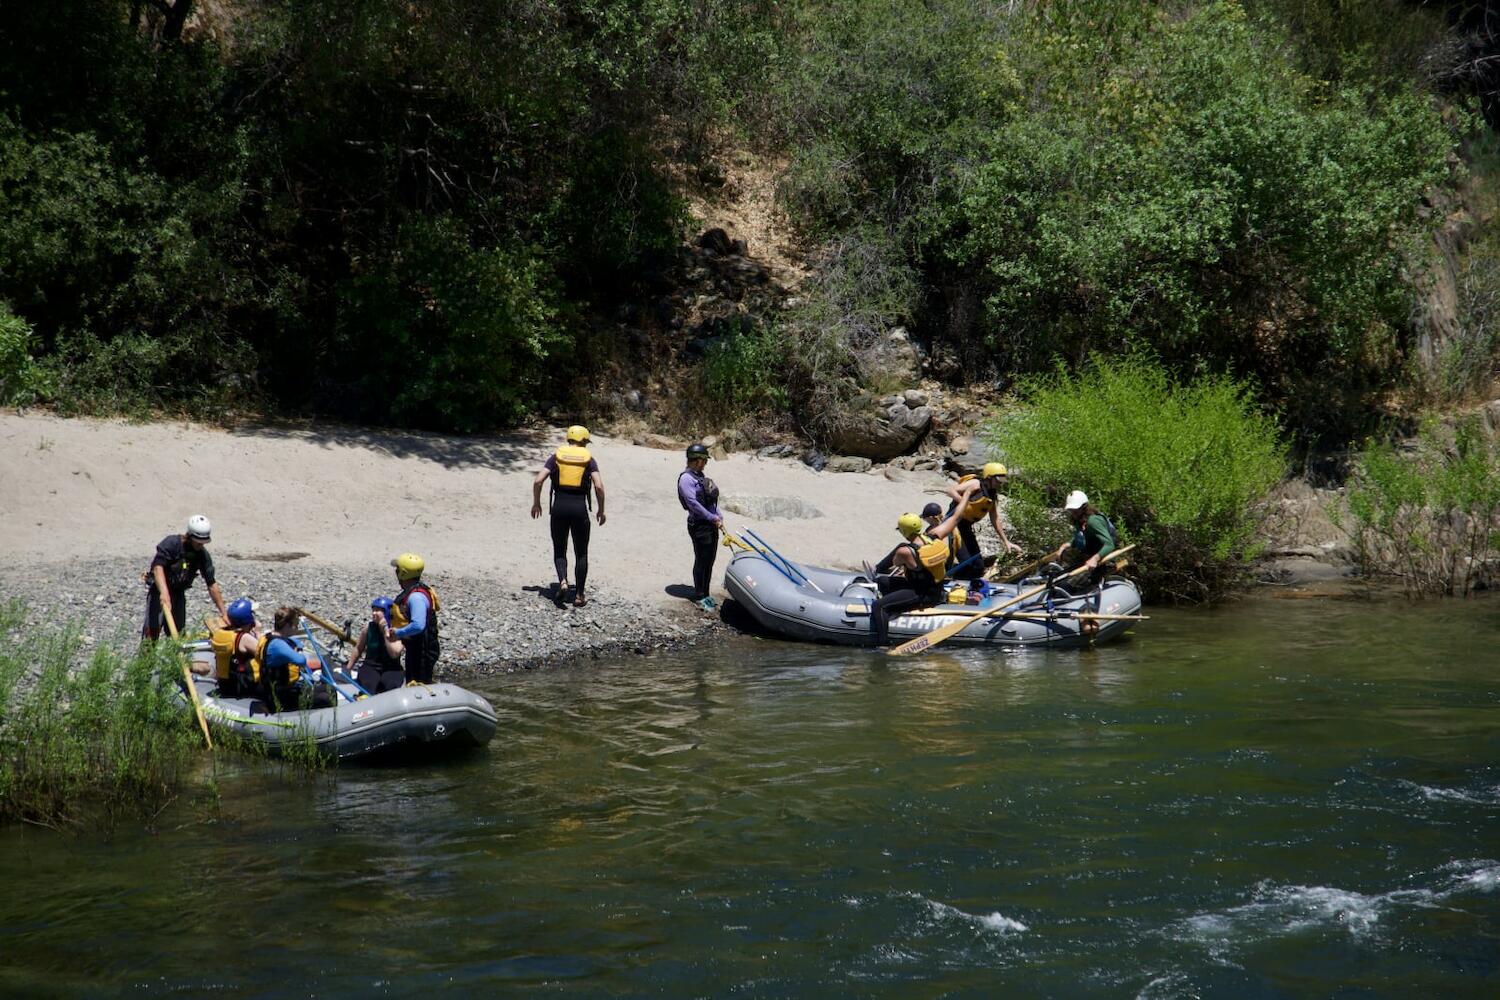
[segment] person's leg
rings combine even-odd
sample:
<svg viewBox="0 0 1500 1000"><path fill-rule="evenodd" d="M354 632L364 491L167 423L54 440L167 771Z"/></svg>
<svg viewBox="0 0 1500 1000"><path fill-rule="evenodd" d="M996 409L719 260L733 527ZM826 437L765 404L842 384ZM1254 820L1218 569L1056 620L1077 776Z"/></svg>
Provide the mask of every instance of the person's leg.
<svg viewBox="0 0 1500 1000"><path fill-rule="evenodd" d="M916 591L911 589L900 589L877 598L872 606L871 617L872 632L875 646L884 646L889 642L888 623L890 617L920 604L920 599Z"/></svg>
<svg viewBox="0 0 1500 1000"><path fill-rule="evenodd" d="M957 528L963 550L959 554L960 561L969 559L980 554L981 550L973 524L969 522L960 520ZM979 579L983 577L985 568L983 558L976 558L957 574L958 579L968 580Z"/></svg>
<svg viewBox="0 0 1500 1000"><path fill-rule="evenodd" d="M591 530L591 522L586 509L577 514L572 521L571 528L574 556L575 603L581 603L584 599L585 588L588 570L588 553Z"/></svg>
<svg viewBox="0 0 1500 1000"><path fill-rule="evenodd" d="M554 556L554 562L558 583L558 597L560 600L567 580L567 548L569 533L569 518L554 508L550 518L550 527Z"/></svg>
<svg viewBox="0 0 1500 1000"><path fill-rule="evenodd" d="M159 637L163 628L161 608L158 591L154 585L148 584L146 588L146 610L141 633L143 639L149 639L153 640Z"/></svg>
<svg viewBox="0 0 1500 1000"><path fill-rule="evenodd" d="M695 522L689 525L689 533L694 553L693 578L694 600L701 600L709 596L710 590L713 564L716 556L716 527L710 522Z"/></svg>

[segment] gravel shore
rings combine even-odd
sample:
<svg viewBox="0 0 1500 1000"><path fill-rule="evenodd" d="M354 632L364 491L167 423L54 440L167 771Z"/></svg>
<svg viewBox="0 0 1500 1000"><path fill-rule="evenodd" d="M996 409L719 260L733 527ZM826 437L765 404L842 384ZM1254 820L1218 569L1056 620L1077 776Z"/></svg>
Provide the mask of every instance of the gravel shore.
<svg viewBox="0 0 1500 1000"><path fill-rule="evenodd" d="M605 656L639 654L686 645L725 629L719 619L682 603L681 609L629 600L607 587L591 588L587 608L559 607L553 602L551 585L497 577L436 574L429 580L441 600L442 656L436 673L451 678L500 673ZM53 630L76 621L82 628L85 650L102 642L133 641L144 616L144 588L139 578L146 559L101 558L26 565L13 574L13 594L28 603L26 629ZM247 595L259 604L258 617L265 623L279 604L295 604L336 623L353 617L356 629L367 618L370 598L394 593L393 573L385 566L356 571L301 559L285 563L219 557L215 559L218 581L227 601ZM215 611L200 580L187 595L189 627L201 628L202 617ZM329 636L314 630L320 644Z"/></svg>

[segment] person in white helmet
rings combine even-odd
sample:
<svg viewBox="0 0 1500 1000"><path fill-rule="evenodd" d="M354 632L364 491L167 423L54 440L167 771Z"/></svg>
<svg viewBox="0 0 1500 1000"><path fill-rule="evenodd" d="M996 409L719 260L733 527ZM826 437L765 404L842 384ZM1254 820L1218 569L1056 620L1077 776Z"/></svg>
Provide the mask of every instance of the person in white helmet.
<svg viewBox="0 0 1500 1000"><path fill-rule="evenodd" d="M154 557L143 578L146 584L146 614L141 634L144 638L157 639L165 630L165 616L169 614L174 628L180 630L185 626L186 593L197 577L201 575L221 618L228 620L226 604L216 580L213 562L207 548L211 538L211 526L208 518L200 513L189 518L184 533L166 536L158 545Z"/></svg>
<svg viewBox="0 0 1500 1000"><path fill-rule="evenodd" d="M1084 492L1080 490L1073 490L1064 503L1065 514L1075 530L1075 535L1056 550L1053 559L1060 561L1071 552L1077 561L1091 572L1097 569L1101 560L1115 550L1119 544L1116 530L1109 518L1095 509Z"/></svg>

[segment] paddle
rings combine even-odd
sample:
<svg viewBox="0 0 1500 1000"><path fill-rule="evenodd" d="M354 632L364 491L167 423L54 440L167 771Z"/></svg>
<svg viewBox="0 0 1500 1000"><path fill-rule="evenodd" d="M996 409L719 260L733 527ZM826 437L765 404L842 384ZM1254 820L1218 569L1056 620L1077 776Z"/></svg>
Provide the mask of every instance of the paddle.
<svg viewBox="0 0 1500 1000"><path fill-rule="evenodd" d="M1085 564L1080 566L1050 582L1020 594L1011 600L993 608L962 617L958 620L889 650L889 654L898 656L911 655L936 646L961 631L974 620L990 617L1047 591L1053 584L1085 572ZM1100 561L1100 565L1112 561L1132 549L1133 545L1114 551Z"/></svg>
<svg viewBox="0 0 1500 1000"><path fill-rule="evenodd" d="M1001 582L1012 583L1017 582L1041 567L1050 560L1053 553L1050 552L1034 562L1017 571L1010 574Z"/></svg>
<svg viewBox="0 0 1500 1000"><path fill-rule="evenodd" d="M345 630L304 609L303 616L307 619L345 642L354 642L352 636Z"/></svg>
<svg viewBox="0 0 1500 1000"><path fill-rule="evenodd" d="M208 749L213 750L212 741L187 658L182 656L179 649L178 653L187 690ZM169 633L175 644L179 638L178 630L171 609L170 602L163 602L162 609Z"/></svg>

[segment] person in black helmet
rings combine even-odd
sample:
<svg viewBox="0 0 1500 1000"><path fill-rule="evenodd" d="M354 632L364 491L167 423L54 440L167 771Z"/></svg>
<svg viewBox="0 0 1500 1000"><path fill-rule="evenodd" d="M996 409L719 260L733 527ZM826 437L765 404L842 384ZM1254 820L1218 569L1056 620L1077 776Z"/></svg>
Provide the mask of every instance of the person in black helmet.
<svg viewBox="0 0 1500 1000"><path fill-rule="evenodd" d="M694 603L704 610L712 610L716 607L710 591L713 566L717 555L718 536L723 520L717 506L719 491L715 483L703 473L710 454L702 443L694 443L686 449L686 468L679 476L677 488L679 502L688 513L687 528L694 552L693 581Z"/></svg>

